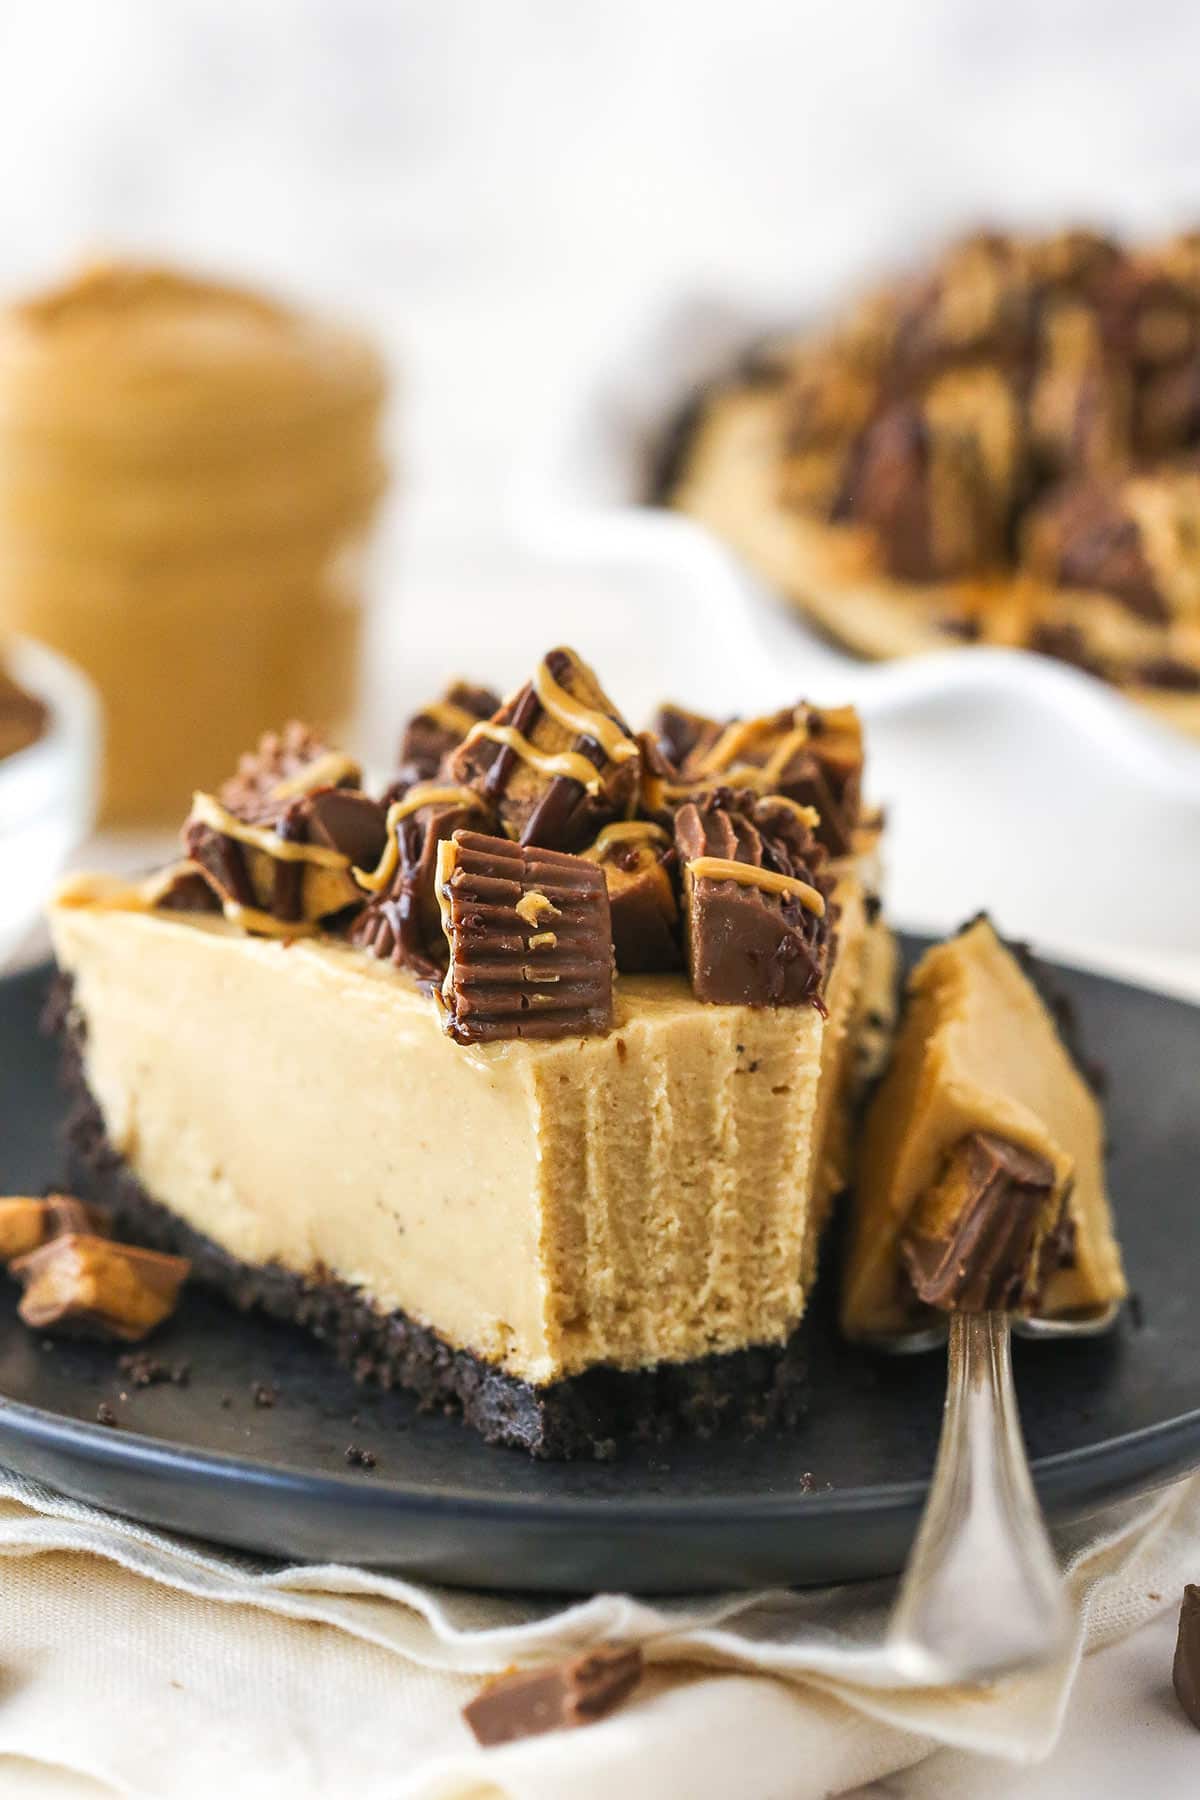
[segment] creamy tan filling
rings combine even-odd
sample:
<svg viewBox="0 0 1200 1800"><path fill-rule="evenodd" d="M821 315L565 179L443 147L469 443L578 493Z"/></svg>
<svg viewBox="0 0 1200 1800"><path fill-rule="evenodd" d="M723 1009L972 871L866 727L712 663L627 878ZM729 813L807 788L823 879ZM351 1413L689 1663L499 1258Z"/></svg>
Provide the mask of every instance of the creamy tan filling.
<svg viewBox="0 0 1200 1800"><path fill-rule="evenodd" d="M862 924L856 883L847 877L828 1027L816 1010L702 1006L676 975L619 979L614 1032L603 1038L460 1048L444 1035L436 1006L402 972L325 937L286 944L243 936L218 919L158 915L76 903L54 908L54 941L87 1025L86 1071L113 1143L152 1195L237 1257L309 1274L326 1270L359 1287L383 1310L401 1308L445 1337L536 1383L604 1361L630 1367L783 1340L802 1315L827 1193L822 1137L841 1114L845 1038L857 988Z"/></svg>

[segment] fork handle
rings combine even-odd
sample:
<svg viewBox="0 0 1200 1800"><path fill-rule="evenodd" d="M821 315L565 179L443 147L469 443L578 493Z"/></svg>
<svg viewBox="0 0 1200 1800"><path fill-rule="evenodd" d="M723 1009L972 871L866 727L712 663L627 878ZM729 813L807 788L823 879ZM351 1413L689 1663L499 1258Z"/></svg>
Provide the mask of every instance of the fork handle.
<svg viewBox="0 0 1200 1800"><path fill-rule="evenodd" d="M1068 1612L1062 1583L1033 1486L1021 1432L1012 1377L1009 1324L1004 1313L950 1315L947 1399L932 1483L889 1627L888 1648L909 1680L933 1684L984 1679L1021 1664L1049 1661L1064 1648L1068 1633Z"/></svg>

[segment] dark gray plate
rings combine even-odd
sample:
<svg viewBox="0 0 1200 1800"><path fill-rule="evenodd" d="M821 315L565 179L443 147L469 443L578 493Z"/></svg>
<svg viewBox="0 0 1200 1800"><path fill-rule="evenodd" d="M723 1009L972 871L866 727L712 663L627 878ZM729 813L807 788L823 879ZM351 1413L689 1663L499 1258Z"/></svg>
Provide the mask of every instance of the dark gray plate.
<svg viewBox="0 0 1200 1800"><path fill-rule="evenodd" d="M816 1306L812 1412L798 1436L746 1443L736 1438L633 1451L612 1465L539 1466L512 1452L486 1448L454 1420L421 1417L405 1397L361 1391L301 1334L235 1313L197 1292L152 1347L159 1356L191 1363L191 1385L130 1389L108 1348L38 1340L17 1322L13 1304L0 1304L0 1456L68 1493L164 1526L281 1556L384 1564L448 1583L558 1591L622 1588L645 1592L832 1581L893 1572L904 1562L931 1466L942 1401L944 1362L940 1355L894 1361L841 1346L828 1325L828 1300ZM1130 1276L1139 1302L1108 1341L1016 1347L1017 1381L1039 1492L1051 1514L1071 1517L1200 1465L1200 1009L1093 977L1062 971L1091 1047L1108 1068L1112 1177ZM45 972L0 981L0 1191L35 1190L55 1176L58 1113L52 1050L36 1033ZM351 1442L376 1453L374 1473L349 1472L343 1453ZM255 1405L254 1382L278 1386L273 1407ZM120 1430L95 1422L101 1400L114 1406Z"/></svg>

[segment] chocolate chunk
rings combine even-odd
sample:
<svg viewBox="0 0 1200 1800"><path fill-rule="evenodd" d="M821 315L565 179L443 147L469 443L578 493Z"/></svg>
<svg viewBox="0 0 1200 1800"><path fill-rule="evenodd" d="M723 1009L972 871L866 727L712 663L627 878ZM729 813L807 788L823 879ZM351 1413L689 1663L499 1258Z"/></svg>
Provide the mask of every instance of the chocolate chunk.
<svg viewBox="0 0 1200 1800"><path fill-rule="evenodd" d="M1136 423L1136 442L1139 455L1147 459L1162 459L1194 447L1200 440L1200 359L1189 359L1182 363L1154 373L1138 385Z"/></svg>
<svg viewBox="0 0 1200 1800"><path fill-rule="evenodd" d="M1041 342L1027 400L1028 442L1031 464L1027 480L1040 483L1069 474L1110 474L1128 462L1131 448L1132 385L1128 372L1106 353L1095 309L1075 302L1059 303L1049 309L1041 326Z"/></svg>
<svg viewBox="0 0 1200 1800"><path fill-rule="evenodd" d="M644 786L651 801L659 787L665 795L698 800L719 788L752 787L763 795L777 795L816 812L815 837L834 857L850 853L861 807L861 786L864 755L861 723L853 708L819 710L803 703L755 718L732 721L702 735L680 766L675 783L659 780L657 770L652 770Z"/></svg>
<svg viewBox="0 0 1200 1800"><path fill-rule="evenodd" d="M657 711L651 729L654 740L672 768L678 770L699 751L713 743L720 737L723 727L717 719L691 711L670 703L664 703Z"/></svg>
<svg viewBox="0 0 1200 1800"><path fill-rule="evenodd" d="M1049 498L1029 519L1024 540L1024 560L1029 568L1044 579L1064 587L1103 592L1122 602L1133 613L1152 622L1165 623L1169 617L1169 608L1145 552L1140 525L1129 510L1119 482L1082 481Z"/></svg>
<svg viewBox="0 0 1200 1800"><path fill-rule="evenodd" d="M582 858L458 829L439 853L438 883L451 955L443 989L449 1034L460 1043L483 1043L504 1039L545 1039L606 1034L612 1027L613 950L609 901L604 875L598 865Z"/></svg>
<svg viewBox="0 0 1200 1800"><path fill-rule="evenodd" d="M1064 1201L1055 1199L1055 1170L1045 1158L994 1134L976 1130L954 1147L938 1182L921 1201L900 1248L913 1292L923 1304L943 1310L982 1312L990 1310L1029 1311L1036 1307L1042 1284L1070 1255L1072 1235L1063 1225Z"/></svg>
<svg viewBox="0 0 1200 1800"><path fill-rule="evenodd" d="M1018 358L1029 337L1035 315L1037 288L1027 247L1007 234L985 229L971 233L947 247L928 276L909 284L899 295L891 348L891 362L909 383L963 362L984 357L1004 363Z"/></svg>
<svg viewBox="0 0 1200 1800"><path fill-rule="evenodd" d="M138 1341L172 1314L191 1265L185 1259L155 1252L88 1234L72 1232L56 1237L10 1264L10 1271L25 1289L18 1311L23 1321L35 1330Z"/></svg>
<svg viewBox="0 0 1200 1800"><path fill-rule="evenodd" d="M554 1730L582 1726L603 1718L631 1694L642 1676L643 1656L640 1646L602 1645L544 1668L518 1671L495 1678L463 1710L464 1717L480 1746L490 1747Z"/></svg>
<svg viewBox="0 0 1200 1800"><path fill-rule="evenodd" d="M822 990L828 965L832 920L828 897L833 887L823 868L825 854L794 807L783 801L719 790L701 800L683 805L675 817L675 843L683 872L685 937L693 993L703 1001L754 1006L812 1004L823 1010Z"/></svg>
<svg viewBox="0 0 1200 1800"><path fill-rule="evenodd" d="M29 747L44 735L49 725L49 711L42 701L24 690L0 667L0 761Z"/></svg>
<svg viewBox="0 0 1200 1800"><path fill-rule="evenodd" d="M254 751L241 755L237 773L219 788L218 797L223 807L245 823L274 825L294 799L316 787L346 785L358 788L362 780L357 763L331 748L314 730L299 721L291 721L279 732L264 733Z"/></svg>
<svg viewBox="0 0 1200 1800"><path fill-rule="evenodd" d="M997 369L955 370L942 376L917 398L903 399L868 425L848 463L845 484L832 512L835 518L871 528L889 572L902 579L926 583L971 573L1002 562L1018 490L1022 436L1018 399L1011 382Z"/></svg>
<svg viewBox="0 0 1200 1800"><path fill-rule="evenodd" d="M1029 638L1029 648L1036 653L1062 662L1101 679L1107 679L1109 674L1107 666L1092 650L1080 626L1073 622L1038 621L1032 627Z"/></svg>
<svg viewBox="0 0 1200 1800"><path fill-rule="evenodd" d="M409 720L401 740L399 758L405 783L431 781L438 773L444 760L462 741L474 724L497 713L502 704L500 696L489 689L459 681L451 684L439 699L424 707Z"/></svg>
<svg viewBox="0 0 1200 1800"><path fill-rule="evenodd" d="M384 808L382 804L358 789L331 786L315 790L302 801L299 810L307 828L305 841L324 846L347 857L353 866L370 869L376 864L383 850L386 836Z"/></svg>
<svg viewBox="0 0 1200 1800"><path fill-rule="evenodd" d="M388 852L369 880L374 895L352 928L351 940L378 957L410 969L421 981L440 977L446 965L447 948L436 887L437 847L460 829L489 830L496 823L488 805L471 789L460 790L434 781L415 785L391 804L388 814ZM417 804L423 795L431 796L424 804Z"/></svg>
<svg viewBox="0 0 1200 1800"><path fill-rule="evenodd" d="M1114 353L1143 373L1182 362L1200 348L1200 306L1194 284L1181 278L1182 270L1169 267L1169 260L1146 253L1122 259L1104 286L1101 303L1104 337Z"/></svg>
<svg viewBox="0 0 1200 1800"><path fill-rule="evenodd" d="M15 1196L0 1198L0 1261L8 1262L31 1252L61 1234L77 1232L105 1235L109 1227L108 1215L97 1208L87 1206L72 1196L54 1193L42 1198Z"/></svg>
<svg viewBox="0 0 1200 1800"><path fill-rule="evenodd" d="M1031 242L1028 248L1028 260L1035 289L1041 297L1066 295L1096 303L1123 260L1123 251L1112 237L1088 228L1070 227Z"/></svg>
<svg viewBox="0 0 1200 1800"><path fill-rule="evenodd" d="M964 643L973 643L978 641L982 634L982 622L978 614L956 613L949 613L936 620L937 628L945 634Z"/></svg>
<svg viewBox="0 0 1200 1800"><path fill-rule="evenodd" d="M152 878L145 891L148 902L155 910L189 912L212 912L221 910L220 897L202 866L186 858L170 865Z"/></svg>
<svg viewBox="0 0 1200 1800"><path fill-rule="evenodd" d="M376 865L386 840L384 807L361 791L359 767L350 759L329 749L306 728L293 723L280 734L267 734L254 754L242 758L237 776L223 786L218 797L198 793L183 833L185 850L220 898L227 914L254 931L268 929L270 920L302 928L358 910L364 898L350 871Z"/></svg>
<svg viewBox="0 0 1200 1800"><path fill-rule="evenodd" d="M667 829L648 822L632 822L607 828L583 854L602 869L608 890L616 968L623 973L667 971L680 967L679 912L673 877L677 861Z"/></svg>
<svg viewBox="0 0 1200 1800"><path fill-rule="evenodd" d="M878 541L886 567L900 579L930 581L942 573L933 543L928 473L930 435L922 411L916 403L907 400L886 411L863 432L848 463L843 486L832 507L832 520L869 526Z"/></svg>
<svg viewBox="0 0 1200 1800"><path fill-rule="evenodd" d="M1188 1584L1184 1588L1180 1614L1177 1642L1173 1665L1173 1683L1176 1695L1188 1720L1200 1730L1200 1585Z"/></svg>
<svg viewBox="0 0 1200 1800"><path fill-rule="evenodd" d="M368 1471L373 1470L377 1465L377 1458L374 1452L367 1448L352 1443L347 1446L344 1452L344 1460L348 1465L358 1467Z"/></svg>
<svg viewBox="0 0 1200 1800"><path fill-rule="evenodd" d="M534 676L488 720L478 724L447 760L444 772L452 782L475 788L496 811L503 831L520 842L570 852L593 840L603 825L630 815L639 792L641 755L638 744L590 670L574 652L562 647L548 652Z"/></svg>
<svg viewBox="0 0 1200 1800"><path fill-rule="evenodd" d="M1140 663L1134 673L1134 680L1167 692L1188 693L1200 692L1200 666L1167 656L1162 656Z"/></svg>

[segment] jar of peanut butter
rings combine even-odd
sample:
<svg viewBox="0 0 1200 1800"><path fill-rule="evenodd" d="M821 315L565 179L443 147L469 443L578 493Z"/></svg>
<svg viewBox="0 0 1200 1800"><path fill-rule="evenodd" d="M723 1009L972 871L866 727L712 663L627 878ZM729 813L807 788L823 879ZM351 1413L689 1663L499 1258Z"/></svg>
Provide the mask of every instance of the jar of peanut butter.
<svg viewBox="0 0 1200 1800"><path fill-rule="evenodd" d="M81 665L95 679L106 709L105 819L146 823L177 817L191 790L219 782L259 733L295 715L344 740L354 710L366 539L386 479L379 435L385 381L380 358L362 336L247 292L153 267L105 265L0 314L0 629L39 637Z"/></svg>

